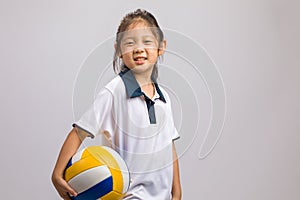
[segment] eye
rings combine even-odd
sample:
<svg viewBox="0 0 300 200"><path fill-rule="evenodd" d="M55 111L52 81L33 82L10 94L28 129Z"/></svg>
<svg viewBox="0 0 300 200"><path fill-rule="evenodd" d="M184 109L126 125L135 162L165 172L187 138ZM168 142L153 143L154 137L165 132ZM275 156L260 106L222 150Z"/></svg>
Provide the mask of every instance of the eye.
<svg viewBox="0 0 300 200"><path fill-rule="evenodd" d="M130 39L126 39L124 40L123 40L122 44L124 45L122 46L129 47L134 45L134 40Z"/></svg>
<svg viewBox="0 0 300 200"><path fill-rule="evenodd" d="M135 43L131 41L127 41L129 42L125 42L124 45L129 46L133 45Z"/></svg>
<svg viewBox="0 0 300 200"><path fill-rule="evenodd" d="M147 44L152 44L154 42L151 40L145 40L144 43Z"/></svg>

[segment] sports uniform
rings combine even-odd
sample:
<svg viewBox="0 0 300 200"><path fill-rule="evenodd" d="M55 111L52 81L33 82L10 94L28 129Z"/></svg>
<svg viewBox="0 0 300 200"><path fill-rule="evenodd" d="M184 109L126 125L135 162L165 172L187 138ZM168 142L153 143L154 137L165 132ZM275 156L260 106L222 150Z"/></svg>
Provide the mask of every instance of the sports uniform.
<svg viewBox="0 0 300 200"><path fill-rule="evenodd" d="M128 200L135 200L139 199L144 200L167 200L171 199L171 195L173 172L172 145L172 141L178 139L179 135L174 125L170 99L166 91L154 81L155 91L155 96L151 99L144 94L134 77L130 69L122 72L108 83L98 94L93 104L74 125L88 133L92 138L98 135L103 131L107 131L111 137L114 149L119 152L127 164L129 169L132 182L128 192L123 199Z"/></svg>

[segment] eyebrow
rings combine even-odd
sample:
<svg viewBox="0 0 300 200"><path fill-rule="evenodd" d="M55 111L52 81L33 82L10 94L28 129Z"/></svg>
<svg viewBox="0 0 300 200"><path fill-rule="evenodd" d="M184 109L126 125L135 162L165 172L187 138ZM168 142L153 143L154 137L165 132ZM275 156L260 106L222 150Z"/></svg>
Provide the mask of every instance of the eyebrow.
<svg viewBox="0 0 300 200"><path fill-rule="evenodd" d="M131 36L127 37L124 37L122 40L134 39L134 37L129 37Z"/></svg>
<svg viewBox="0 0 300 200"><path fill-rule="evenodd" d="M137 38L135 37L137 36L125 36L125 38L124 36L122 40L133 39ZM145 38L146 37L151 37L156 39L157 38L153 35L149 34L145 35L143 35L141 36Z"/></svg>

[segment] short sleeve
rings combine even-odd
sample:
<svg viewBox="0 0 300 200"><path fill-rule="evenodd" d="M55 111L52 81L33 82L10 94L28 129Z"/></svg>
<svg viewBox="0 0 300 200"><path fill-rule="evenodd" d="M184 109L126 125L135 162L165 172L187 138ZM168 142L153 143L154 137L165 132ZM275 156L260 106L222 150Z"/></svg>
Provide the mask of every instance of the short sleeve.
<svg viewBox="0 0 300 200"><path fill-rule="evenodd" d="M112 107L113 97L110 91L105 88L99 92L96 98L93 103L81 117L79 120L73 123L73 127L79 128L85 132L88 133L89 136L93 138L97 135L103 131L107 131L111 134L113 133L114 127L112 111Z"/></svg>

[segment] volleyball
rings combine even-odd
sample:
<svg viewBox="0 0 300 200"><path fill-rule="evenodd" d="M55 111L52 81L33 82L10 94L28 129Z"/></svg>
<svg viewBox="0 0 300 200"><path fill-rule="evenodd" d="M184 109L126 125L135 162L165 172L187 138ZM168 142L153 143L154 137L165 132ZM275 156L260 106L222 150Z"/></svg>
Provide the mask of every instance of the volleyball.
<svg viewBox="0 0 300 200"><path fill-rule="evenodd" d="M123 195L127 192L130 182L129 172L127 166L125 162L122 158L116 151L109 147L103 146L89 146L78 152L72 157L68 163L64 173L64 178L69 184L73 189L75 189L78 195L75 197L71 197L71 199L76 200L95 200L99 199L104 200L116 200L121 199Z"/></svg>

